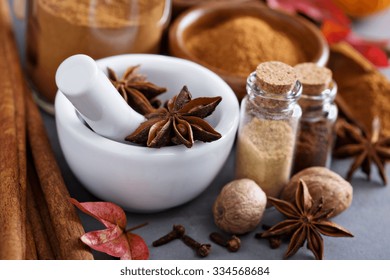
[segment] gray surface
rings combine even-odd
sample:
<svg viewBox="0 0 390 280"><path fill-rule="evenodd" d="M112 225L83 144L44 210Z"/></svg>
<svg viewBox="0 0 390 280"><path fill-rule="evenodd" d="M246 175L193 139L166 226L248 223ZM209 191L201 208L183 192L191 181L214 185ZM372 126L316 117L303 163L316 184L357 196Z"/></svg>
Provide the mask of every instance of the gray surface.
<svg viewBox="0 0 390 280"><path fill-rule="evenodd" d="M349 209L332 220L350 230L356 236L352 238L332 238L324 237L325 249L324 253L325 259L345 259L349 260L362 259L390 259L390 244L389 240L390 222L390 186L382 186L375 168L370 182L358 171L351 182L354 188L353 203ZM234 150L219 174L212 184L199 197L184 205L164 212L153 214L139 214L127 213L128 228L148 221L149 225L134 232L143 236L150 249L150 259L198 259L193 251L177 240L159 248L152 247L151 243L156 239L170 230L173 224L184 224L189 235L200 242L209 242L208 237L209 233L218 230L214 224L211 209L213 203L220 189L228 182L233 179L234 159ZM213 244L212 252L206 259L282 259L288 243L283 243L279 249L273 250L269 248L268 243L264 240L260 241L254 238L255 232L261 231L260 225L257 230L242 237L242 249L236 253L228 253L225 249ZM55 121L53 117L42 112L43 117L51 143L70 193L72 197L80 201L94 201L99 199L90 194L73 175L66 163L59 146L55 125ZM103 228L100 223L86 215L79 213L86 232ZM279 221L281 217L276 210L268 209L263 219L263 223L271 225ZM350 160L333 161L331 169L343 175L348 170ZM303 247L292 259L313 259L312 253ZM23 46L23 24L19 21L15 21L19 46ZM96 259L110 259L110 257L102 253L94 252ZM390 166L387 166L387 173L390 180ZM190 181L188 185L182 187L191 187Z"/></svg>

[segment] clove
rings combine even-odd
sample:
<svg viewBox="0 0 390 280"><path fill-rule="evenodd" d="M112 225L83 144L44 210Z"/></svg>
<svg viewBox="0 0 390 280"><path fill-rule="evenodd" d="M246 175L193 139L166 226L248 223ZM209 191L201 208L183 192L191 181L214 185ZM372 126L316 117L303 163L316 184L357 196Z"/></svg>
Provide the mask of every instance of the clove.
<svg viewBox="0 0 390 280"><path fill-rule="evenodd" d="M185 232L185 230L184 226L180 225L174 225L172 229L169 233L154 241L152 244L155 247L157 247L165 244L168 243L173 240L178 239L184 236Z"/></svg>
<svg viewBox="0 0 390 280"><path fill-rule="evenodd" d="M221 246L225 247L231 252L237 252L239 249L241 245L241 241L236 235L232 235L229 239L226 238L220 234L216 232L212 232L209 237L212 241Z"/></svg>
<svg viewBox="0 0 390 280"><path fill-rule="evenodd" d="M276 249L279 248L282 242L282 237L280 236L272 236L274 237L269 237L265 238L266 239L268 239L269 244L272 249ZM255 238L257 239L265 239L262 235L262 233L257 233L256 235L255 233ZM272 227L267 225L263 225L262 228L265 230L267 230Z"/></svg>
<svg viewBox="0 0 390 280"><path fill-rule="evenodd" d="M188 246L195 250L198 256L203 257L205 257L209 255L211 249L211 245L209 244L202 244L194 240L194 239L187 235L185 235L181 237L181 240Z"/></svg>

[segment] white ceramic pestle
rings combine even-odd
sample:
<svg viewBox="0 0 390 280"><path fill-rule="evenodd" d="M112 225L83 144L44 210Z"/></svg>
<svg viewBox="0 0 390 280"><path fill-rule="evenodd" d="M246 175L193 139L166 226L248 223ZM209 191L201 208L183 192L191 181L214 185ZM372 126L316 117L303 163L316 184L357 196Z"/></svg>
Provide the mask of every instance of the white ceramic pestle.
<svg viewBox="0 0 390 280"><path fill-rule="evenodd" d="M58 88L68 99L78 111L86 122L97 134L116 141L124 142L125 137L133 132L145 118L140 114L135 111L128 105L117 91L109 79L98 66L96 62L91 57L82 54L78 54L65 59L60 65L57 70L55 79Z"/></svg>

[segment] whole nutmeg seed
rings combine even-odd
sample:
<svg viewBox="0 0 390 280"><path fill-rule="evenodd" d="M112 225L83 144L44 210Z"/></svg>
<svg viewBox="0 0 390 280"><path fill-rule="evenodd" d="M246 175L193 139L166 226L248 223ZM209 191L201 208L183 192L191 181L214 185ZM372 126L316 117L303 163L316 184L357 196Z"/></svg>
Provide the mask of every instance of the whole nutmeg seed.
<svg viewBox="0 0 390 280"><path fill-rule="evenodd" d="M231 182L224 186L213 205L213 213L215 224L223 231L234 234L243 234L254 230L261 220L265 209L267 200L266 195L262 189L253 180L247 179L239 179Z"/></svg>
<svg viewBox="0 0 390 280"><path fill-rule="evenodd" d="M348 208L352 204L353 189L351 184L338 174L325 167L309 167L295 174L283 190L281 194L281 199L289 201L294 201L295 197L295 191L298 185L299 179L302 179L306 184L313 200L318 200L323 196L323 208L328 209L333 208L334 210L329 217L333 217L339 214Z"/></svg>

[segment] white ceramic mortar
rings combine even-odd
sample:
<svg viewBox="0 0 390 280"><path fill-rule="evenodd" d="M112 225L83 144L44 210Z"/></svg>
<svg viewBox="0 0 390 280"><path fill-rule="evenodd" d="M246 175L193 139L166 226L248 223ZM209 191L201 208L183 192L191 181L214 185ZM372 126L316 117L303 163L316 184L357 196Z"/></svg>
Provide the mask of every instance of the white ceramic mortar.
<svg viewBox="0 0 390 280"><path fill-rule="evenodd" d="M140 73L145 74L151 82L168 89L167 93L161 95L160 99L165 100L179 93L183 85L187 85L193 97L210 96L222 96L222 100L212 115L206 119L222 136L219 140L209 143L196 141L192 148L187 148L183 145L166 147L155 149L117 142L101 136L91 130L80 120L72 104L59 90L55 102L55 113L56 123L60 144L66 160L73 173L90 192L102 200L116 203L128 211L143 212L154 212L163 210L186 203L196 197L206 189L221 170L230 152L234 142L239 120L239 106L236 96L229 86L217 75L204 67L189 61L177 58L157 55L141 54L131 54L105 58L97 61L100 68L105 71L107 66L111 68L120 75L130 66L140 64Z"/></svg>

